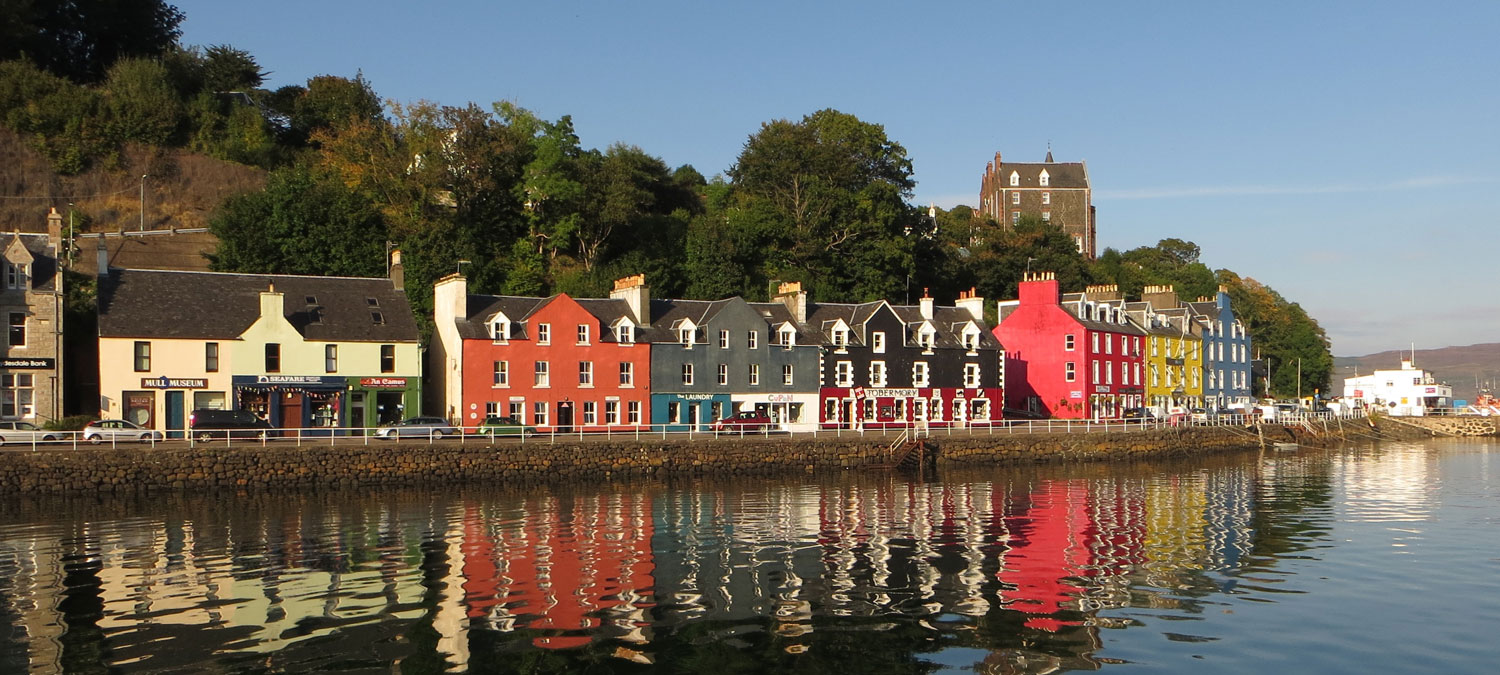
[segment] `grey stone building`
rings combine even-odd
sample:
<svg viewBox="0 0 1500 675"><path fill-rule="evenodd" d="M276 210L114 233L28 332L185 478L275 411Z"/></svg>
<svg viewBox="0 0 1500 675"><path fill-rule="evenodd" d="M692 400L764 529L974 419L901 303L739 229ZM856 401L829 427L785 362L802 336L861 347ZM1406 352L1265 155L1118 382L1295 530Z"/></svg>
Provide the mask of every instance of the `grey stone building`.
<svg viewBox="0 0 1500 675"><path fill-rule="evenodd" d="M62 216L53 208L47 217L47 233L8 233L0 236L4 241L3 283L0 287L0 314L8 324L4 356L0 363L0 419L31 422L39 425L62 416L63 357L62 352L63 320L63 279L57 255L62 242Z"/></svg>

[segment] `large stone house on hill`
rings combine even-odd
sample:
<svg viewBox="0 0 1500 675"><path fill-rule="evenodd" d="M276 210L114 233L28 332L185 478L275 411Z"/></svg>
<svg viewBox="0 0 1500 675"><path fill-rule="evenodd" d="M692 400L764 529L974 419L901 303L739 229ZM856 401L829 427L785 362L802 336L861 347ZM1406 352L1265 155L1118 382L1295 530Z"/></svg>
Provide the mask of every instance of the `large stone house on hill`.
<svg viewBox="0 0 1500 675"><path fill-rule="evenodd" d="M1032 215L1059 227L1073 238L1078 251L1093 260L1097 253L1096 226L1089 173L1085 162L1054 162L1050 148L1044 161L1039 163L1004 162L999 151L987 166L982 179L979 200L979 211L1004 226L1013 227L1023 216Z"/></svg>

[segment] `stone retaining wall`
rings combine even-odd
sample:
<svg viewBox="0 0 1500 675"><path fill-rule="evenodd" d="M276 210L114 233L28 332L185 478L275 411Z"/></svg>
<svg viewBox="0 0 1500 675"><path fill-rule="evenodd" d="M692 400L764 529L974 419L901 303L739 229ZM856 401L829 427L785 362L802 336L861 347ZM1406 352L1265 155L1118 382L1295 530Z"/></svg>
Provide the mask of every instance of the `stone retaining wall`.
<svg viewBox="0 0 1500 675"><path fill-rule="evenodd" d="M1404 424L1413 427L1417 427L1437 435L1464 437L1493 436L1500 434L1496 418L1477 416L1442 416L1440 417L1403 417L1399 418L1385 417L1380 418L1381 427Z"/></svg>
<svg viewBox="0 0 1500 675"><path fill-rule="evenodd" d="M537 484L555 482L593 482L615 478L653 476L728 476L872 468L895 463L886 438L824 438L810 439L659 441L594 441L557 445L383 444L364 446L257 446L180 449L133 447L0 452L0 494L44 494L173 490L345 488L467 483ZM927 440L940 466L1052 461L1092 461L1256 446L1256 437L1242 429L1189 427L1157 430L1082 434L1029 434L982 436L946 436Z"/></svg>

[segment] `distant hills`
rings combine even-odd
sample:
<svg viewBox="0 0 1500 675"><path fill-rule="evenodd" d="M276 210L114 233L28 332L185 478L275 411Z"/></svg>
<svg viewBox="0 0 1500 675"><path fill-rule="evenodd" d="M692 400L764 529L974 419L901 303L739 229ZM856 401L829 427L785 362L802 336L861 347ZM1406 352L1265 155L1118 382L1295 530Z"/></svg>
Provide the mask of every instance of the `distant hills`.
<svg viewBox="0 0 1500 675"><path fill-rule="evenodd" d="M1480 388L1488 388L1492 393L1500 389L1500 342L1434 349L1418 349L1415 353L1415 366L1431 372L1436 379L1452 386L1455 398L1473 401ZM1411 358L1408 350L1393 350L1355 357L1335 357L1333 384L1336 394L1341 393L1343 379L1357 374L1368 374L1376 369L1398 369L1402 359Z"/></svg>

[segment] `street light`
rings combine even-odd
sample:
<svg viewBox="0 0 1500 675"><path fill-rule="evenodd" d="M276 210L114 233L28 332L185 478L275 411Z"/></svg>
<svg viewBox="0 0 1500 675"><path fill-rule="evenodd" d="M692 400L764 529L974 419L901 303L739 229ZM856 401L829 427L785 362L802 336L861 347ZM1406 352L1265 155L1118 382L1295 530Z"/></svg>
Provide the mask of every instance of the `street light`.
<svg viewBox="0 0 1500 675"><path fill-rule="evenodd" d="M140 230L144 232L145 212L145 182L148 177L148 173L141 176L140 189Z"/></svg>
<svg viewBox="0 0 1500 675"><path fill-rule="evenodd" d="M461 259L457 261L457 267L456 272L458 275L462 275L462 267L467 264L471 264L471 261L466 259Z"/></svg>

